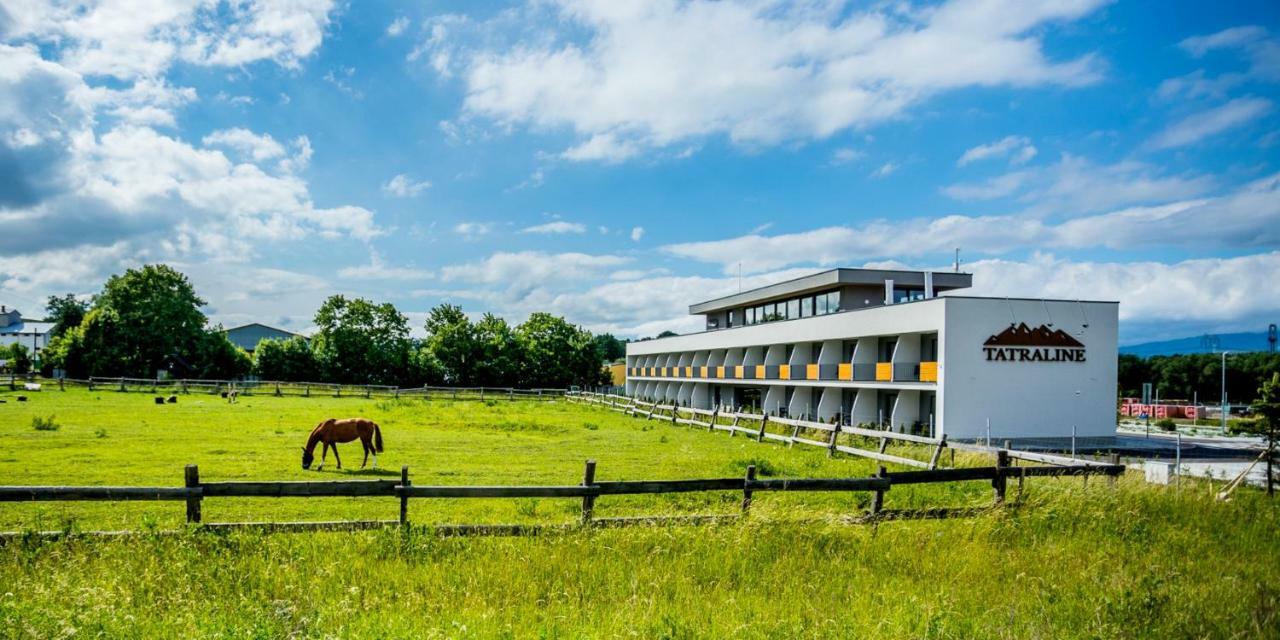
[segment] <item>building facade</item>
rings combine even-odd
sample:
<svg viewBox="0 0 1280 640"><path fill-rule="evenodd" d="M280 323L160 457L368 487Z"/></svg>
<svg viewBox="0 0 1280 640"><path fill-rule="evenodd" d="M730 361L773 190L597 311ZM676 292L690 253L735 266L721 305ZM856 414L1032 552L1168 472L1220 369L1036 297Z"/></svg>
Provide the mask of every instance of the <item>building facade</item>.
<svg viewBox="0 0 1280 640"><path fill-rule="evenodd" d="M706 332L628 343L626 392L636 397L674 402L695 408L748 407L774 415L864 425L960 440L1115 436L1116 419L1118 302L970 297L954 293L971 285L970 274L854 269L833 270L690 306L690 313L706 316Z"/></svg>
<svg viewBox="0 0 1280 640"><path fill-rule="evenodd" d="M13 344L20 344L26 347L33 360L40 360L41 354L48 344L54 324L50 322L40 321L22 317L18 310L4 306L0 306L0 346L6 347Z"/></svg>

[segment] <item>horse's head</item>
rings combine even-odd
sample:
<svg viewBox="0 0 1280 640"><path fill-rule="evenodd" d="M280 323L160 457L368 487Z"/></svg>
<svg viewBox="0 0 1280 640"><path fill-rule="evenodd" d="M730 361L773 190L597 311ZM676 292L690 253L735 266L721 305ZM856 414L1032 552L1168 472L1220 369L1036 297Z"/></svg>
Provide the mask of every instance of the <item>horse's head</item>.
<svg viewBox="0 0 1280 640"><path fill-rule="evenodd" d="M313 452L309 450L305 447L302 448L303 453L302 456L302 467L305 471L307 468L308 470L314 459Z"/></svg>

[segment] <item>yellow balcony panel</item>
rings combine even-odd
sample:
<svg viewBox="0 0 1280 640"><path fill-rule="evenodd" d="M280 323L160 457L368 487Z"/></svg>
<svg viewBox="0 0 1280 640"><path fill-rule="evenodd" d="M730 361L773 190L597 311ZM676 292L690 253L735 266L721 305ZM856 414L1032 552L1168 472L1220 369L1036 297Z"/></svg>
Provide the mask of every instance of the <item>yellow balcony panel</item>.
<svg viewBox="0 0 1280 640"><path fill-rule="evenodd" d="M739 379L744 379L744 365L738 365L734 367L734 378Z"/></svg>
<svg viewBox="0 0 1280 640"><path fill-rule="evenodd" d="M806 367L806 371L805 380L819 380L819 366L816 364L807 364Z"/></svg>
<svg viewBox="0 0 1280 640"><path fill-rule="evenodd" d="M708 377L708 366L700 366L699 369L699 377L704 378Z"/></svg>
<svg viewBox="0 0 1280 640"><path fill-rule="evenodd" d="M790 366L785 364L779 366L779 379L786 380L790 380Z"/></svg>
<svg viewBox="0 0 1280 640"><path fill-rule="evenodd" d="M876 381L892 381L892 363L884 362L878 362L876 365Z"/></svg>
<svg viewBox="0 0 1280 640"><path fill-rule="evenodd" d="M720 379L725 378L725 368L723 365L714 367L715 371L714 377Z"/></svg>
<svg viewBox="0 0 1280 640"><path fill-rule="evenodd" d="M937 382L937 362L920 362L920 380L924 382Z"/></svg>
<svg viewBox="0 0 1280 640"><path fill-rule="evenodd" d="M685 368L684 366L684 371L683 376L686 377L691 377L693 376L692 371L692 367L690 366L686 366Z"/></svg>
<svg viewBox="0 0 1280 640"><path fill-rule="evenodd" d="M755 365L755 379L765 379L765 365Z"/></svg>
<svg viewBox="0 0 1280 640"><path fill-rule="evenodd" d="M852 363L842 363L838 365L838 379L844 381L852 381Z"/></svg>

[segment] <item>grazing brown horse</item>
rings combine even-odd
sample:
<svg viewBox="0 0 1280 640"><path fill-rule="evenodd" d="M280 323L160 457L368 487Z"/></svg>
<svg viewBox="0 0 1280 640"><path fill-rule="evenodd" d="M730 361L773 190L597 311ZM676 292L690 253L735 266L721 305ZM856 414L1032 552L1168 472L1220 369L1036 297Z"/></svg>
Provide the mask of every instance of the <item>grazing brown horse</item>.
<svg viewBox="0 0 1280 640"><path fill-rule="evenodd" d="M383 452L383 441L379 426L371 420L360 418L336 419L331 418L321 423L311 432L306 445L303 449L302 464L303 469L308 469L314 460L314 449L318 443L323 443L322 460L316 470L321 470L327 457L327 452L332 446L337 462L337 468L341 469L341 463L336 444L349 442L358 438L362 443L365 455L362 469L368 461L369 454L373 452L373 468L376 468L377 453Z"/></svg>

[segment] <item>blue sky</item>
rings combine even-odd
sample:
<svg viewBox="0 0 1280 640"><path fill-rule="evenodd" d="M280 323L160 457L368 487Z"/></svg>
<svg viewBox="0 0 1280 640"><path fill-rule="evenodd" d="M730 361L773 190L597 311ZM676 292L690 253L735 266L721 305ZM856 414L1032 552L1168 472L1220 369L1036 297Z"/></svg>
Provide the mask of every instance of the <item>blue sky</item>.
<svg viewBox="0 0 1280 640"><path fill-rule="evenodd" d="M0 301L33 315L51 293L92 293L108 275L144 262L171 262L194 279L214 320L231 326L252 320L304 331L321 299L335 292L393 301L419 329L425 311L444 300L519 322L532 311L549 310L594 330L633 336L696 328L687 304L745 287L832 266L950 267L956 247L980 294L1120 300L1124 343L1217 331L1260 330L1280 316L1273 280L1280 272L1280 7L1273 2L1106 2L1102 0L898 2L691 2L533 1L526 3L152 0L128 2L0 1Z"/></svg>

